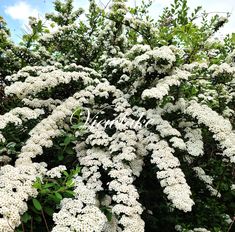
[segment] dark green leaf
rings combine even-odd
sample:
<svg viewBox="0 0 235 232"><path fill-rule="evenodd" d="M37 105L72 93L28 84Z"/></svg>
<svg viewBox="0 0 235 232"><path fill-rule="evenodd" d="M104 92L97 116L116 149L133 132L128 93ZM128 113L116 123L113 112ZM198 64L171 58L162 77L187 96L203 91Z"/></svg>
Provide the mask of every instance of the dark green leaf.
<svg viewBox="0 0 235 232"><path fill-rule="evenodd" d="M57 192L55 192L55 196L58 200L62 200L63 198L61 194Z"/></svg>
<svg viewBox="0 0 235 232"><path fill-rule="evenodd" d="M39 211L43 210L42 209L42 207L39 201L35 198L33 199L32 200L33 204L35 208Z"/></svg>

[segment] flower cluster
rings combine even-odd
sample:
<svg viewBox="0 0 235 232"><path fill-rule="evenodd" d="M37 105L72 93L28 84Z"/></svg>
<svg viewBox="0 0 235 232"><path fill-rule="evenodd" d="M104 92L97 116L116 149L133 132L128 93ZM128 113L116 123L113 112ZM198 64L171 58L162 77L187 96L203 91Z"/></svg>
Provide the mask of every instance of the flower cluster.
<svg viewBox="0 0 235 232"><path fill-rule="evenodd" d="M0 171L0 184L1 182L0 194L1 198L0 203L1 206L0 211L1 216L0 223L0 227L2 231L13 232L15 227L19 226L21 223L21 219L20 215L22 215L27 209L27 205L26 201L31 197L37 197L37 190L31 187L37 177L39 177L45 174L45 163L40 164L36 163L32 164L26 162L24 165L13 167L9 165L3 166Z"/></svg>
<svg viewBox="0 0 235 232"><path fill-rule="evenodd" d="M153 50L148 51L136 57L133 62L137 69L141 72L143 76L150 73L157 71L157 73L165 73L170 70L176 60L175 55L170 48L166 46L161 46L163 47L153 49Z"/></svg>
<svg viewBox="0 0 235 232"><path fill-rule="evenodd" d="M148 145L148 149L152 150L152 158L151 162L157 165L159 169L157 173L157 178L160 179L160 183L163 188L164 193L167 194L169 200L172 202L173 206L186 212L191 210L194 203L190 198L191 193L190 188L187 184L183 173L179 167L180 163L178 159L173 156L174 149L170 147L166 141L162 140L158 142L158 138L157 138Z"/></svg>
<svg viewBox="0 0 235 232"><path fill-rule="evenodd" d="M206 187L210 192L212 196L222 197L221 196L221 195L217 190L212 187L213 183L213 178L210 176L206 175L204 170L202 168L198 167L194 167L193 169L196 173L196 174L200 180L204 182L206 186Z"/></svg>
<svg viewBox="0 0 235 232"><path fill-rule="evenodd" d="M232 126L229 120L225 119L206 105L201 105L195 101L191 101L193 102L190 102L188 108L187 106L186 113L187 113L198 120L198 122L203 124L208 127L210 131L214 134L213 138L220 143L221 147L224 149L223 154L224 156L229 158L232 163L234 163L235 161L235 134L232 129Z"/></svg>
<svg viewBox="0 0 235 232"><path fill-rule="evenodd" d="M190 74L189 72L180 70L178 68L171 76L167 76L162 79L161 78L156 86L156 87L149 89L144 90L142 94L142 97L143 99L148 98L154 98L159 99L161 100L164 96L168 94L169 91L171 86L179 86L182 80L188 80L188 78Z"/></svg>
<svg viewBox="0 0 235 232"><path fill-rule="evenodd" d="M78 73L80 72L64 72L61 70L54 70L48 73L41 73L38 79L37 75L36 77L32 76L27 77L24 82L20 82L20 81L15 82L11 85L5 88L5 93L8 95L13 94L22 99L23 98L29 95L35 95L43 90L53 88L60 84L67 84L72 81L77 81L81 80L86 84L92 81L90 79L88 74L84 72Z"/></svg>
<svg viewBox="0 0 235 232"><path fill-rule="evenodd" d="M31 119L37 119L40 115L44 114L44 110L40 109L37 108L33 110L27 107L17 107L8 112L3 115L0 115L0 129L1 130L3 130L8 124L12 123L16 125L20 125L25 121L27 121ZM4 137L0 131L0 142L4 142L6 141Z"/></svg>
<svg viewBox="0 0 235 232"><path fill-rule="evenodd" d="M56 167L51 169L48 171L47 171L46 175L52 178L61 178L61 173L66 170L66 166L62 165L60 165Z"/></svg>
<svg viewBox="0 0 235 232"><path fill-rule="evenodd" d="M183 122L183 121L178 125L182 128L184 128L184 132L185 132L184 138L188 140L185 142L187 151L190 155L195 157L203 155L204 151L204 145L202 136L202 132L200 128L193 128L194 124L195 123L189 122Z"/></svg>
<svg viewBox="0 0 235 232"><path fill-rule="evenodd" d="M202 227L198 228L195 228L191 230L187 230L187 232L211 232L205 228L200 228ZM176 225L175 228L176 231L183 232L185 231L186 232L185 229L181 228L183 227L179 225Z"/></svg>
<svg viewBox="0 0 235 232"><path fill-rule="evenodd" d="M74 190L75 194L75 199L70 199L66 198L62 200L61 205L61 210L53 215L54 220L56 225L52 230L52 232L60 232L81 231L91 231L98 232L103 231L103 229L107 220L104 214L100 210L96 204L96 196L95 192L91 189L87 188L83 181L81 177L78 176L74 178L75 188Z"/></svg>

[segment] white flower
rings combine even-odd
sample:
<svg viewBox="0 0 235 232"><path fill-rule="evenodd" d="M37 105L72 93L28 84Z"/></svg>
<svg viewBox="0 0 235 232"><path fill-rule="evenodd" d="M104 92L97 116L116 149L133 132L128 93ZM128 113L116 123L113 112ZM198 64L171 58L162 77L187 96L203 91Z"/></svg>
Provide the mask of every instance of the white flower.
<svg viewBox="0 0 235 232"><path fill-rule="evenodd" d="M176 69L175 73L172 74L174 75L164 77L164 78L159 80L156 86L150 89L145 89L142 94L142 99L149 98L155 98L160 100L166 95L167 95L170 90L170 87L173 86L178 86L180 85L182 80L188 80L190 73L186 71L183 71L179 69Z"/></svg>
<svg viewBox="0 0 235 232"><path fill-rule="evenodd" d="M173 156L174 149L169 147L168 143L164 140L160 140L159 142L150 146L150 150L152 150L152 158L151 162L157 165L157 167L161 170L157 172L157 177L160 181L161 186L164 187L163 192L167 195L168 199L172 202L173 206L177 208L186 212L191 210L194 203L190 197L191 193L190 188L187 184L182 171L179 167L180 163L178 159Z"/></svg>
<svg viewBox="0 0 235 232"><path fill-rule="evenodd" d="M206 186L206 187L210 192L212 196L221 197L221 194L217 191L219 190L217 190L212 187L213 183L213 178L210 176L205 174L204 170L202 168L198 167L194 167L193 169L196 173L196 174L200 180L204 182Z"/></svg>
<svg viewBox="0 0 235 232"><path fill-rule="evenodd" d="M66 170L66 167L64 165L60 165L56 167L51 169L52 170L47 171L46 174L48 176L52 178L61 178L61 173Z"/></svg>
<svg viewBox="0 0 235 232"><path fill-rule="evenodd" d="M223 153L223 155L229 157L231 162L235 161L234 156L235 158L235 135L232 129L232 125L231 124L228 120L224 118L207 106L198 104L196 101L191 101L190 103L189 101L189 106L187 107L186 112L187 113L198 120L199 123L202 123L207 126L210 131L214 134L213 137L215 140L219 141L221 147L225 149Z"/></svg>

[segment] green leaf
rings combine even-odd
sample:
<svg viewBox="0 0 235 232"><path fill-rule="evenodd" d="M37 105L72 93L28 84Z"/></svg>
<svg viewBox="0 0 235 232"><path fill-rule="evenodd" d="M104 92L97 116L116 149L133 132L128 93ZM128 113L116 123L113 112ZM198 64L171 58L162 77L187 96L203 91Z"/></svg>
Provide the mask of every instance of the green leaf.
<svg viewBox="0 0 235 232"><path fill-rule="evenodd" d="M235 33L232 33L231 39L232 43L235 43Z"/></svg>
<svg viewBox="0 0 235 232"><path fill-rule="evenodd" d="M16 145L16 143L15 142L11 142L7 144L6 147L10 149L14 148Z"/></svg>
<svg viewBox="0 0 235 232"><path fill-rule="evenodd" d="M79 174L81 170L81 167L76 167L76 169L72 170L71 175L74 176L77 174Z"/></svg>
<svg viewBox="0 0 235 232"><path fill-rule="evenodd" d="M61 194L57 192L55 192L55 196L58 200L62 200L63 198Z"/></svg>
<svg viewBox="0 0 235 232"><path fill-rule="evenodd" d="M33 185L34 188L41 189L42 185L41 184L41 180L38 176L36 179L36 181Z"/></svg>
<svg viewBox="0 0 235 232"><path fill-rule="evenodd" d="M66 190L65 193L66 197L73 197L75 193L74 192L70 190Z"/></svg>
<svg viewBox="0 0 235 232"><path fill-rule="evenodd" d="M63 192L66 188L67 187L63 186L61 187L56 191L60 192Z"/></svg>
<svg viewBox="0 0 235 232"><path fill-rule="evenodd" d="M35 215L33 219L38 222L41 222L42 220L41 216L39 215Z"/></svg>
<svg viewBox="0 0 235 232"><path fill-rule="evenodd" d="M59 154L58 156L58 160L61 161L65 158L64 157L63 154Z"/></svg>
<svg viewBox="0 0 235 232"><path fill-rule="evenodd" d="M68 172L66 171L61 172L67 177L69 176Z"/></svg>
<svg viewBox="0 0 235 232"><path fill-rule="evenodd" d="M0 147L0 154L1 154L7 151L8 150L4 147Z"/></svg>
<svg viewBox="0 0 235 232"><path fill-rule="evenodd" d="M52 201L53 201L57 204L61 203L60 202L60 200L53 194L51 194L47 197Z"/></svg>
<svg viewBox="0 0 235 232"><path fill-rule="evenodd" d="M112 220L112 215L113 217L111 210L110 212L110 208L108 207L102 207L100 208L101 210L106 216L109 222L110 221Z"/></svg>
<svg viewBox="0 0 235 232"><path fill-rule="evenodd" d="M65 150L66 153L70 155L73 155L75 152L72 147L67 147Z"/></svg>
<svg viewBox="0 0 235 232"><path fill-rule="evenodd" d="M32 199L33 204L35 208L39 211L43 210L42 209L42 207L40 203L37 199L33 198L35 199Z"/></svg>
<svg viewBox="0 0 235 232"><path fill-rule="evenodd" d="M71 128L74 129L79 129L83 127L84 125L84 123L79 123L72 125Z"/></svg>
<svg viewBox="0 0 235 232"><path fill-rule="evenodd" d="M40 191L40 194L44 195L48 195L46 194L50 193L50 190L48 189L44 189Z"/></svg>
<svg viewBox="0 0 235 232"><path fill-rule="evenodd" d="M74 186L74 182L73 179L71 179L67 181L66 184L67 187L73 187Z"/></svg>
<svg viewBox="0 0 235 232"><path fill-rule="evenodd" d="M31 218L31 214L30 216L27 212L23 214L21 218L21 220L23 223L27 223Z"/></svg>
<svg viewBox="0 0 235 232"><path fill-rule="evenodd" d="M66 137L65 138L63 144L66 146L67 145L71 142L71 138L68 136Z"/></svg>
<svg viewBox="0 0 235 232"><path fill-rule="evenodd" d="M109 211L106 212L106 216L109 222L110 221L112 220L112 213Z"/></svg>
<svg viewBox="0 0 235 232"><path fill-rule="evenodd" d="M43 188L49 188L54 186L56 184L52 183L48 183L44 185Z"/></svg>
<svg viewBox="0 0 235 232"><path fill-rule="evenodd" d="M50 216L52 216L54 214L54 210L53 209L49 207L45 207L44 209L45 213L49 215Z"/></svg>
<svg viewBox="0 0 235 232"><path fill-rule="evenodd" d="M78 116L79 117L81 113L82 109L81 108L77 108L74 112L73 114L74 116Z"/></svg>

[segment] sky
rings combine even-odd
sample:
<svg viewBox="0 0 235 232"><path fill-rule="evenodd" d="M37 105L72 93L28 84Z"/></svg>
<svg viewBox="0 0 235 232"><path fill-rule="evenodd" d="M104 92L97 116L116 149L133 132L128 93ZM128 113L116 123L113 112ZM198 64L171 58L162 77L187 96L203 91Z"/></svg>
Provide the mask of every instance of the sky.
<svg viewBox="0 0 235 232"><path fill-rule="evenodd" d="M0 0L0 14L6 21L11 31L12 37L14 41L18 42L26 29L27 22L29 16L33 16L43 18L45 12L53 12L53 0ZM188 4L190 8L194 8L200 5L207 12L218 12L222 16L226 16L225 12L231 12L230 22L224 26L219 35L226 35L224 34L235 32L235 0L188 0ZM153 0L154 2L151 8L150 13L152 17L156 17L162 13L164 7L169 5L174 0ZM88 8L89 0L74 0L74 7L82 7L86 9ZM137 4L142 0L129 0L128 4L132 5ZM107 0L97 0L97 3L101 6L109 1Z"/></svg>

